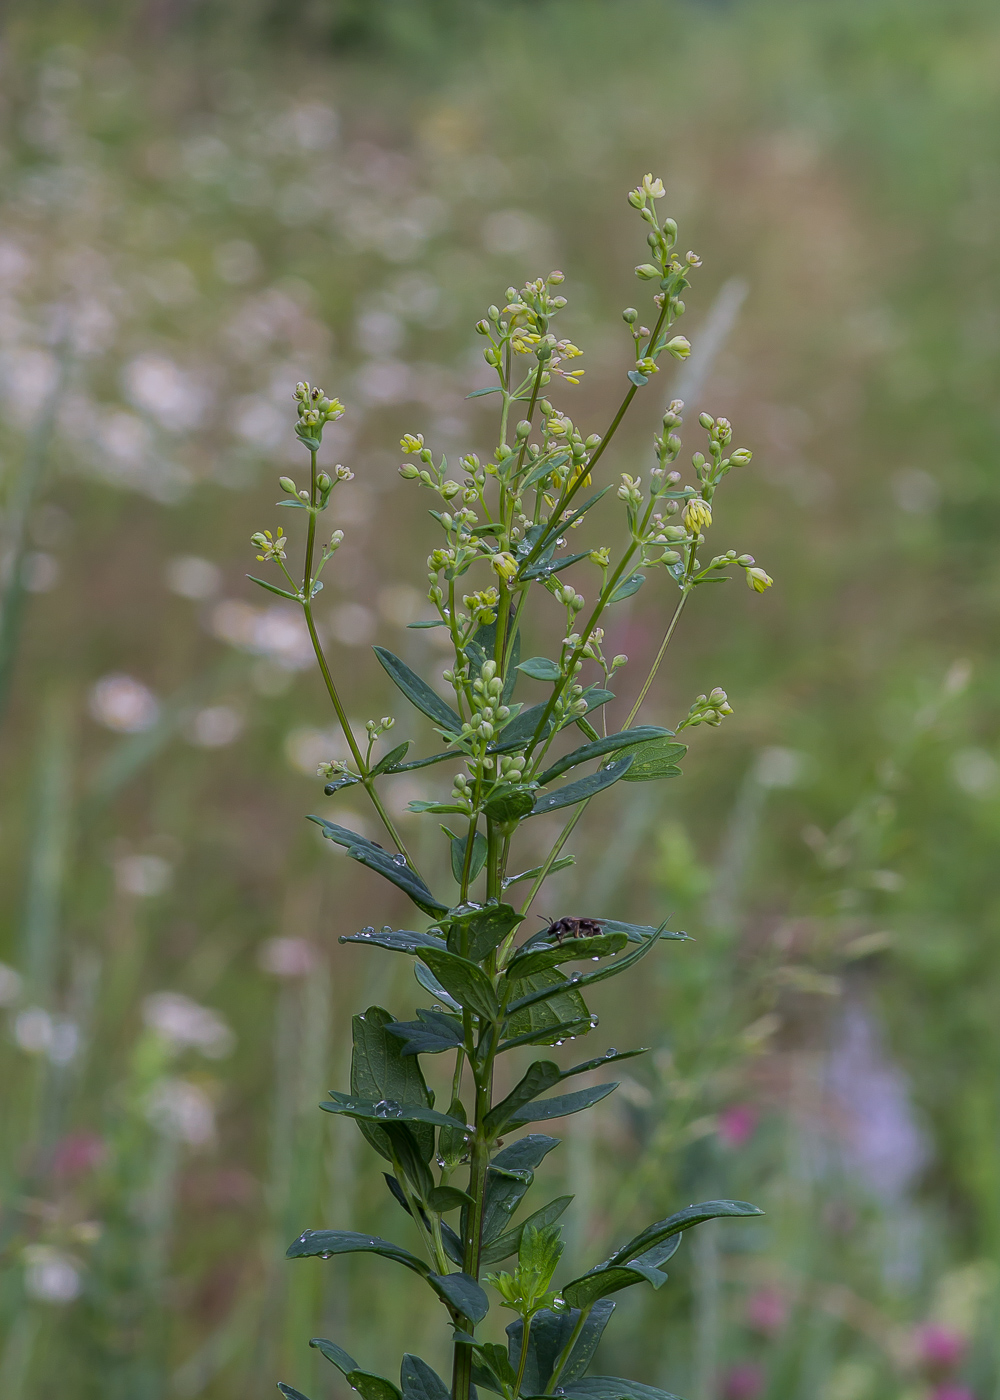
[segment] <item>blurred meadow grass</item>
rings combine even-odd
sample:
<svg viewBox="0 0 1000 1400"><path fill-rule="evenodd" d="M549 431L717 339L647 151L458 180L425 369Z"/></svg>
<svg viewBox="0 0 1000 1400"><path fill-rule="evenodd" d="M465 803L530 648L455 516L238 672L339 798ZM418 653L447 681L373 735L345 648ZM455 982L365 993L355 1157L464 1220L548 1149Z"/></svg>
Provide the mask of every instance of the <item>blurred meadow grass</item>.
<svg viewBox="0 0 1000 1400"><path fill-rule="evenodd" d="M309 377L348 403L332 449L357 475L339 494L346 538L328 578L322 621L358 718L385 713L388 693L353 686L360 650L381 641L427 672L437 665L432 632L404 631L425 605L398 558L417 557L424 527L395 492L399 433L419 429L448 453L482 446L486 420L466 394L487 381L471 324L509 283L561 266L590 380L612 405L636 250L622 194L647 169L663 175L682 239L706 259L684 326L696 352L673 383L654 381L615 463L641 470L651 428L685 374L697 409L726 407L755 462L731 495L733 545L750 546L777 580L766 598L696 599L651 721L679 720L697 692L724 685L737 712L720 731L699 730L683 778L618 813L561 880L562 912L599 913L615 893L641 919L672 915L697 941L667 950L636 1002L603 998L602 1034L655 1048L546 1169L586 1207L571 1251L614 1241L641 1210L713 1193L759 1200L769 1212L758 1232L717 1230L677 1263L675 1286L640 1303L614 1344L645 1379L699 1400L999 1400L1000 1204L997 618L1000 127L1000 17L985 0L570 3L178 6L10 6L5 20L0 185L0 453L4 571L0 626L2 928L0 932L0 1394L3 1400L268 1396L278 1373L318 1398L341 1394L301 1338L351 1330L371 1359L423 1316L421 1298L370 1262L285 1264L284 1247L306 1224L375 1229L390 1207L349 1133L320 1122L315 1103L345 1076L349 1007L411 996L408 979L335 943L386 908L384 887L314 838L305 811L348 813L312 776L338 744L294 616L250 593L248 535L270 517L275 471L291 459L292 386ZM665 599L644 588L609 644L641 663L658 645ZM441 1346L428 1311L423 1355Z"/></svg>

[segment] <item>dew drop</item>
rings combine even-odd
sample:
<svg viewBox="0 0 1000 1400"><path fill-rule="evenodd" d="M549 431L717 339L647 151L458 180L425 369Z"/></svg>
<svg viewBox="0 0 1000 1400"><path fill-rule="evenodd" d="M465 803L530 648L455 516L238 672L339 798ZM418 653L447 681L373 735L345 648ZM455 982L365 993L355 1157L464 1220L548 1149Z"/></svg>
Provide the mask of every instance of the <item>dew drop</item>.
<svg viewBox="0 0 1000 1400"><path fill-rule="evenodd" d="M556 1047L560 1046L564 1043L564 1039L558 1039L555 1043Z"/></svg>
<svg viewBox="0 0 1000 1400"><path fill-rule="evenodd" d="M615 1056L619 1053L615 1047L609 1047L606 1053L606 1056L609 1057Z"/></svg>
<svg viewBox="0 0 1000 1400"><path fill-rule="evenodd" d="M402 854L398 854L392 857L393 863L399 866L406 866L406 858Z"/></svg>
<svg viewBox="0 0 1000 1400"><path fill-rule="evenodd" d="M333 1257L332 1252L333 1251L325 1250L320 1253L320 1258L324 1260L328 1260Z"/></svg>
<svg viewBox="0 0 1000 1400"><path fill-rule="evenodd" d="M594 962L598 962L599 960L599 956L595 955L590 959Z"/></svg>

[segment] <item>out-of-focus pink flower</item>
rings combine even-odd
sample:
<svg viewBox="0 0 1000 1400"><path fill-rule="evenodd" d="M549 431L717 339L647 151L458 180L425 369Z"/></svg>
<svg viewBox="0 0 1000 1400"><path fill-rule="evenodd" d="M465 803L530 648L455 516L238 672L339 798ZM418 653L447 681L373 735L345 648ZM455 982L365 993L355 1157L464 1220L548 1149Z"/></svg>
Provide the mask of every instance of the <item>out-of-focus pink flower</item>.
<svg viewBox="0 0 1000 1400"><path fill-rule="evenodd" d="M916 1335L917 1350L920 1361L926 1366L934 1370L950 1369L958 1365L964 1356L967 1348L967 1340L961 1333L940 1324L928 1323L918 1329Z"/></svg>
<svg viewBox="0 0 1000 1400"><path fill-rule="evenodd" d="M735 1149L741 1147L750 1139L756 1128L758 1120L758 1112L754 1106L747 1104L735 1104L724 1109L718 1114L717 1123L719 1138L726 1147Z"/></svg>
<svg viewBox="0 0 1000 1400"><path fill-rule="evenodd" d="M784 1327L788 1316L788 1304L784 1295L776 1288L762 1288L751 1294L747 1301L746 1310L746 1319L748 1326L757 1331L769 1336L777 1333Z"/></svg>
<svg viewBox="0 0 1000 1400"><path fill-rule="evenodd" d="M105 1143L96 1133L78 1132L67 1135L58 1142L54 1150L52 1162L52 1171L57 1178L72 1179L84 1175L100 1164L105 1155Z"/></svg>
<svg viewBox="0 0 1000 1400"><path fill-rule="evenodd" d="M751 1362L737 1363L725 1373L722 1380L722 1395L725 1400L754 1400L763 1392L765 1381L764 1373L761 1367Z"/></svg>
<svg viewBox="0 0 1000 1400"><path fill-rule="evenodd" d="M935 1388L931 1395L929 1400L976 1400L974 1393L965 1386L952 1383L946 1383Z"/></svg>

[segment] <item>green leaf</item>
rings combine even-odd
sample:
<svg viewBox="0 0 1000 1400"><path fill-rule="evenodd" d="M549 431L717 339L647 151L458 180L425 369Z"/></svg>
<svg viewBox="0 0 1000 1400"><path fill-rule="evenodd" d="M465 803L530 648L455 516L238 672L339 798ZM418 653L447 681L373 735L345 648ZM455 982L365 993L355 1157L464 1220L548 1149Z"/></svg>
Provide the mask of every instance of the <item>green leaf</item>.
<svg viewBox="0 0 1000 1400"><path fill-rule="evenodd" d="M346 848L349 856L379 873L403 890L423 911L431 915L447 911L448 906L437 900L420 878L406 863L405 858L401 855L394 856L375 843L360 835L318 816L311 815L307 818L318 825L327 838Z"/></svg>
<svg viewBox="0 0 1000 1400"><path fill-rule="evenodd" d="M517 669L535 680L555 682L562 678L562 670L556 662L546 657L533 657L519 664Z"/></svg>
<svg viewBox="0 0 1000 1400"><path fill-rule="evenodd" d="M495 1021L499 1015L499 1006L490 980L477 964L441 948L423 948L420 953L421 960L429 967L446 991L461 1005L487 1021Z"/></svg>
<svg viewBox="0 0 1000 1400"><path fill-rule="evenodd" d="M376 777L386 772L390 769L404 757L410 745L410 741L404 741L385 755L369 772L369 777Z"/></svg>
<svg viewBox="0 0 1000 1400"><path fill-rule="evenodd" d="M677 776L682 772L675 761L685 755L688 746L674 742L667 736L650 742L638 744L623 751L633 756L633 763L626 780L631 782L646 781Z"/></svg>
<svg viewBox="0 0 1000 1400"><path fill-rule="evenodd" d="M530 1225L539 1228L552 1224L561 1216L573 1199L571 1195L558 1197L526 1218L522 1223L498 1236L493 1242L484 1246L481 1253L481 1261L484 1266L499 1262L518 1252L523 1232Z"/></svg>
<svg viewBox="0 0 1000 1400"><path fill-rule="evenodd" d="M339 1095L330 1102L321 1103L319 1108L332 1114L349 1116L364 1124L385 1124L388 1130L400 1124L421 1124L465 1130L467 1125L460 1124L449 1116L423 1106L402 1104L393 1100L365 1101Z"/></svg>
<svg viewBox="0 0 1000 1400"><path fill-rule="evenodd" d="M428 1281L441 1298L461 1315L478 1324L489 1310L489 1301L485 1292L471 1276L463 1271L444 1275L428 1273L427 1277Z"/></svg>
<svg viewBox="0 0 1000 1400"><path fill-rule="evenodd" d="M569 769L613 751L620 750L637 753L644 741L672 737L672 731L656 726L641 726L634 729L622 731L582 746L563 756L538 776L537 781L543 786Z"/></svg>
<svg viewBox="0 0 1000 1400"><path fill-rule="evenodd" d="M559 1313L543 1308L533 1319L528 1341L528 1354L521 1394L541 1394L549 1385L555 1365L580 1321L580 1310L570 1309ZM582 1374L592 1358L614 1308L614 1303L598 1303L582 1327L580 1336L560 1376L559 1385ZM519 1361L523 1335L523 1322L518 1318L506 1328L509 1344L509 1358L515 1366Z"/></svg>
<svg viewBox="0 0 1000 1400"><path fill-rule="evenodd" d="M545 867L540 865L505 878L502 885L505 889L529 879L537 878ZM576 863L576 856L570 855L553 862L549 869L549 874L568 868Z"/></svg>
<svg viewBox="0 0 1000 1400"><path fill-rule="evenodd" d="M566 533L577 520L581 518L611 489L610 485L603 488L591 496L568 517L546 522L546 528L539 541L532 551L532 557L537 558L551 541Z"/></svg>
<svg viewBox="0 0 1000 1400"><path fill-rule="evenodd" d="M512 1115L508 1121L512 1124L545 1121L566 1116L589 1108L607 1096L618 1087L618 1082L611 1082L571 1093L537 1101L520 1109Z"/></svg>
<svg viewBox="0 0 1000 1400"><path fill-rule="evenodd" d="M338 941L342 943L358 943L370 945L414 955L423 947L443 946L443 940L439 937L426 933L421 933L409 930L398 930L384 929L380 931L366 929L351 935L341 935Z"/></svg>
<svg viewBox="0 0 1000 1400"><path fill-rule="evenodd" d="M393 1024L393 1018L389 1012L376 1005L352 1019L353 1048L351 1070L351 1095L354 1100L376 1104L386 1100L410 1109L421 1108L430 1109L431 1099L417 1060L413 1055L404 1056L399 1038L389 1033L387 1028ZM392 1160L392 1153L384 1132L359 1118L359 1126L366 1139L386 1160ZM423 1161L429 1161L433 1153L434 1131L424 1121L413 1129Z"/></svg>
<svg viewBox="0 0 1000 1400"><path fill-rule="evenodd" d="M582 997L565 976L556 969L546 969L539 972L520 977L511 988L506 1034L513 1040L531 1034L534 1044L550 1044L563 1037L566 1022L590 1024L588 1009Z"/></svg>
<svg viewBox="0 0 1000 1400"><path fill-rule="evenodd" d="M473 1384L480 1387L488 1388L501 1395L506 1394L504 1386L513 1391L516 1381L516 1372L510 1363L505 1349L496 1343L478 1344L474 1349L473 1354L475 1363L473 1367Z"/></svg>
<svg viewBox="0 0 1000 1400"><path fill-rule="evenodd" d="M645 580L645 576L639 573L635 573L620 583L615 589L608 600L608 606L634 595L641 587Z"/></svg>
<svg viewBox="0 0 1000 1400"><path fill-rule="evenodd" d="M485 815L504 826L517 822L531 813L534 802L534 787L522 784L500 784L493 792L484 806Z"/></svg>
<svg viewBox="0 0 1000 1400"><path fill-rule="evenodd" d="M461 757L461 751L453 750L446 750L434 755L396 765L386 771L390 773L402 773L437 764L449 759L456 759Z"/></svg>
<svg viewBox="0 0 1000 1400"><path fill-rule="evenodd" d="M496 744L489 746L488 753L505 753L526 745L533 737L548 703L541 702L522 711L504 727ZM580 698L586 700L589 712L606 704L615 697L609 690L591 686ZM546 723L542 737L547 737L553 730L554 720L550 718ZM564 718L559 728L576 722L577 716L570 715Z"/></svg>
<svg viewBox="0 0 1000 1400"><path fill-rule="evenodd" d="M534 1170L551 1150L559 1145L559 1139L541 1134L528 1134L497 1153L490 1164L485 1190L482 1238L485 1245L495 1239L509 1224L511 1217L532 1183Z"/></svg>
<svg viewBox="0 0 1000 1400"><path fill-rule="evenodd" d="M462 722L458 714L420 677L399 658L380 645L373 648L380 663L396 685L415 707L448 732L456 735L461 732Z"/></svg>
<svg viewBox="0 0 1000 1400"><path fill-rule="evenodd" d="M585 551L574 554L537 562L523 569L518 576L522 581L527 581L545 579L584 559L588 558L591 551Z"/></svg>
<svg viewBox="0 0 1000 1400"><path fill-rule="evenodd" d="M565 1396L570 1400L680 1400L677 1396L655 1387L634 1381L615 1377L594 1376L575 1380L563 1388Z"/></svg>
<svg viewBox="0 0 1000 1400"><path fill-rule="evenodd" d="M309 1400L303 1393L292 1387L279 1382L277 1387L286 1400Z"/></svg>
<svg viewBox="0 0 1000 1400"><path fill-rule="evenodd" d="M324 794L329 796L346 787L357 785L361 780L353 774L344 774L333 780L324 786Z"/></svg>
<svg viewBox="0 0 1000 1400"><path fill-rule="evenodd" d="M591 973L581 974L574 972L570 978L565 980L571 988L576 989L591 985L617 975L631 966L647 954L659 940L659 930L653 930L653 935L641 942L639 947L616 962L607 964ZM547 1001L549 996L541 989L511 1001L508 1010L511 1015L526 1007L534 1006L536 1002ZM558 975L552 971L533 975L540 977Z"/></svg>
<svg viewBox="0 0 1000 1400"><path fill-rule="evenodd" d="M441 1128L438 1137L438 1155L446 1167L454 1169L468 1153L467 1132L449 1128ZM467 1114L459 1098L455 1098L449 1106L448 1115L453 1119L464 1124L468 1122ZM462 1250L460 1240L457 1263L462 1261Z"/></svg>
<svg viewBox="0 0 1000 1400"><path fill-rule="evenodd" d="M420 1358L410 1354L404 1354L401 1365L400 1378L403 1400L450 1400L450 1389L433 1369Z"/></svg>
<svg viewBox="0 0 1000 1400"><path fill-rule="evenodd" d="M525 1045L538 1044L560 1044L564 1041L574 1039L587 1034L594 1028L594 1024L589 1017L585 1019L562 1022L552 1025L503 1041L498 1048L498 1053ZM527 1014L531 1014L538 1008L532 1008ZM518 1012L519 1017L526 1013Z"/></svg>
<svg viewBox="0 0 1000 1400"><path fill-rule="evenodd" d="M469 958L473 962L480 963L523 921L523 917L511 905L504 903L489 903L482 907L465 909L458 912L449 921L442 921L443 928L447 922L448 947L450 951Z"/></svg>
<svg viewBox="0 0 1000 1400"><path fill-rule="evenodd" d="M418 1020L409 1022L394 1022L386 1028L388 1032L402 1041L402 1055L437 1054L457 1047L464 1042L463 1026L457 1017L429 1009L417 1009Z"/></svg>
<svg viewBox="0 0 1000 1400"><path fill-rule="evenodd" d="M562 1076L559 1067L552 1061L538 1061L531 1064L522 1078L506 1097L493 1107L485 1118L483 1127L490 1138L498 1137L507 1123L515 1120L517 1113L539 1095L559 1082Z"/></svg>
<svg viewBox="0 0 1000 1400"><path fill-rule="evenodd" d="M416 962L414 969L416 978L419 984L433 996L454 1011L461 1013L462 1007L454 998L450 996L430 970L422 962Z"/></svg>
<svg viewBox="0 0 1000 1400"><path fill-rule="evenodd" d="M416 629L420 630L448 626L447 622L441 619L417 621L406 624L408 629Z"/></svg>
<svg viewBox="0 0 1000 1400"><path fill-rule="evenodd" d="M497 387L490 387L473 391L465 396L467 400L484 396L503 392L501 388Z"/></svg>
<svg viewBox="0 0 1000 1400"><path fill-rule="evenodd" d="M614 932L591 937L567 938L562 944L532 943L526 945L517 953L507 969L507 977L514 978L557 965L587 958L612 956L628 945L628 937L623 933Z"/></svg>
<svg viewBox="0 0 1000 1400"><path fill-rule="evenodd" d="M575 804L587 800L625 776L633 761L633 755L627 754L598 772L566 785L550 793L539 795L535 800L531 815L537 815Z"/></svg>
<svg viewBox="0 0 1000 1400"><path fill-rule="evenodd" d="M584 1309L590 1308L597 1301L638 1283L649 1282L656 1290L668 1280L660 1266L669 1259L679 1246L682 1236L677 1235L624 1265L600 1267L566 1285L562 1291L563 1299L572 1306Z"/></svg>
<svg viewBox="0 0 1000 1400"><path fill-rule="evenodd" d="M626 1263L670 1237L691 1227L709 1220L719 1218L760 1216L765 1213L757 1207L745 1202L728 1200L718 1200L692 1205L673 1215L650 1226L613 1254L607 1262L608 1266Z"/></svg>
<svg viewBox="0 0 1000 1400"><path fill-rule="evenodd" d="M327 1258L337 1255L362 1252L375 1254L401 1264L425 1278L431 1272L428 1264L402 1247L380 1237L355 1232L323 1230L304 1231L289 1247L286 1253L286 1258L322 1257Z"/></svg>
<svg viewBox="0 0 1000 1400"><path fill-rule="evenodd" d="M296 601L300 601L298 595L282 589L266 581L251 575L247 575L246 577L268 591L289 600Z"/></svg>
<svg viewBox="0 0 1000 1400"><path fill-rule="evenodd" d="M602 919L596 919L605 932L624 932L631 943L640 943L654 935L664 940L685 941L691 941L687 933L666 931L663 925L658 927L639 925L614 920Z"/></svg>
<svg viewBox="0 0 1000 1400"><path fill-rule="evenodd" d="M455 882L461 885L463 878L465 860L468 843L468 833L464 836L452 838L450 844L451 866ZM473 847L469 878L471 883L480 874L486 862L488 845L485 835L477 831L474 836Z"/></svg>
<svg viewBox="0 0 1000 1400"><path fill-rule="evenodd" d="M345 1375L358 1369L358 1364L347 1352L331 1341L319 1337L310 1339L309 1346L318 1350Z"/></svg>
<svg viewBox="0 0 1000 1400"><path fill-rule="evenodd" d="M649 1052L649 1047L641 1047L626 1051L619 1051L611 1048L602 1055L581 1063L562 1072L563 1079L595 1069L602 1068L609 1064L627 1060Z"/></svg>
<svg viewBox="0 0 1000 1400"><path fill-rule="evenodd" d="M347 1375L346 1379L353 1389L361 1395L363 1400L401 1400L400 1392L394 1384L385 1378L360 1369L356 1369Z"/></svg>
<svg viewBox="0 0 1000 1400"><path fill-rule="evenodd" d="M473 1203L473 1198L466 1192L454 1186L435 1186L427 1195L427 1205L438 1214L445 1213Z"/></svg>

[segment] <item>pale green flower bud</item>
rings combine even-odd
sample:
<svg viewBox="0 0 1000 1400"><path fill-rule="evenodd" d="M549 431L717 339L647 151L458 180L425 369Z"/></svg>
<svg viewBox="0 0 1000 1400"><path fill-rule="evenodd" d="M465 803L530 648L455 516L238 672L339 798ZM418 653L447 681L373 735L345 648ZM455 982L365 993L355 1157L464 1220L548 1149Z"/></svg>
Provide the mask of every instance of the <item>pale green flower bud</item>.
<svg viewBox="0 0 1000 1400"><path fill-rule="evenodd" d="M635 308L629 307L623 310L622 314L622 318L627 324L632 325L635 323L638 318L638 312Z"/></svg>
<svg viewBox="0 0 1000 1400"><path fill-rule="evenodd" d="M519 440L525 438L530 434L532 426L528 420L520 420L516 426L515 435Z"/></svg>
<svg viewBox="0 0 1000 1400"><path fill-rule="evenodd" d="M746 570L748 584L755 592L762 593L773 584L773 579L761 568L757 567L753 567Z"/></svg>
<svg viewBox="0 0 1000 1400"><path fill-rule="evenodd" d="M561 285L565 280L565 274L559 270L553 270L546 279L549 285Z"/></svg>
<svg viewBox="0 0 1000 1400"><path fill-rule="evenodd" d="M317 486L321 492L326 492L330 490L333 484L331 477L327 473L323 472L317 476Z"/></svg>
<svg viewBox="0 0 1000 1400"><path fill-rule="evenodd" d="M667 342L666 349L674 358L680 359L684 359L688 358L691 352L691 346L689 341L683 336L676 336Z"/></svg>
<svg viewBox="0 0 1000 1400"><path fill-rule="evenodd" d="M489 321L485 319L482 319L477 322L475 328L478 333L482 335L489 335L490 331L490 325Z"/></svg>
<svg viewBox="0 0 1000 1400"><path fill-rule="evenodd" d="M642 280L655 280L661 278L661 270L649 263L636 266L634 274Z"/></svg>
<svg viewBox="0 0 1000 1400"><path fill-rule="evenodd" d="M752 452L744 448L734 450L729 459L733 466L741 467L747 465L750 461L752 457Z"/></svg>
<svg viewBox="0 0 1000 1400"><path fill-rule="evenodd" d="M699 415L699 424L706 430L710 430L715 427L715 421L713 417L705 411Z"/></svg>
<svg viewBox="0 0 1000 1400"><path fill-rule="evenodd" d="M295 494L297 490L295 483L288 476L283 476L279 478L279 484L284 491L290 494Z"/></svg>
<svg viewBox="0 0 1000 1400"><path fill-rule="evenodd" d="M628 201L633 208L639 209L645 206L646 197L640 189L637 188L630 191L627 197Z"/></svg>
<svg viewBox="0 0 1000 1400"><path fill-rule="evenodd" d="M416 466L411 463L404 463L399 468L400 475L405 479L411 480L419 477L420 473Z"/></svg>

